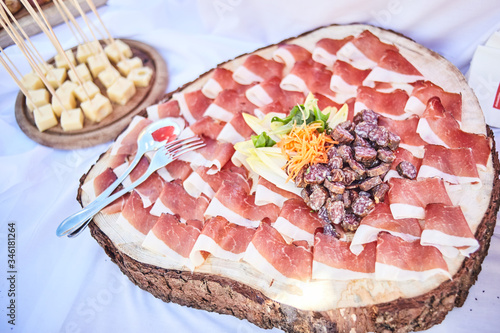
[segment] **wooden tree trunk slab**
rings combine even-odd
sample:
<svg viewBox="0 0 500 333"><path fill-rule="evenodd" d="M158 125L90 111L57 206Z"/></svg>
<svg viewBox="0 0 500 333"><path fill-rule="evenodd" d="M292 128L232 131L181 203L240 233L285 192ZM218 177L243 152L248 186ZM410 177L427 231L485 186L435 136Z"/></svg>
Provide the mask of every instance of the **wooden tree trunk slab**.
<svg viewBox="0 0 500 333"><path fill-rule="evenodd" d="M486 125L478 101L460 71L442 57L418 44L396 33L365 25L346 25L325 27L285 41L304 46L311 50L315 42L324 37L343 38L349 35L356 35L368 28L384 42L393 43L399 47L401 53L414 64L425 77L447 91L461 93L463 97L462 130L488 135L493 143L492 152L486 171L480 173L482 184L480 190L464 186L462 191L450 194L463 210L480 245L480 249L467 258L460 258L447 262L453 279L431 278L423 282L410 281L392 282L374 280L334 281L328 285L315 281L310 282L312 287L302 294L292 287L272 282L245 262L225 262L211 258L192 272L172 263L165 257L141 247L142 234L134 230L124 229L118 225L116 215L98 214L90 225L91 234L120 268L135 284L164 301L235 316L249 321L263 328L275 327L291 332L397 331L402 332L427 329L443 320L448 312L455 306L462 306L481 269L481 263L487 254L499 207L500 184L499 177L500 164L494 145L493 134ZM82 186L106 168L109 155L109 149L81 180ZM165 97L169 100L174 92L187 92L200 89L210 76L210 71ZM244 55L220 65L234 71L248 55ZM253 52L268 58L278 46L274 45ZM80 186L77 199L84 206L88 204L89 198Z"/></svg>

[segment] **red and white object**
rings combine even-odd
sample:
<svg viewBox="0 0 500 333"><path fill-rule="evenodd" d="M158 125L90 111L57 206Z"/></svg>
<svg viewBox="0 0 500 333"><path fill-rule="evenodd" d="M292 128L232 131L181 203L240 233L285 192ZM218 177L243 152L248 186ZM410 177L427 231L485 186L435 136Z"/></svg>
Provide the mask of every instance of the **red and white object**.
<svg viewBox="0 0 500 333"><path fill-rule="evenodd" d="M408 95L405 90L397 89L388 93L381 92L369 87L364 86L360 86L357 91L354 114L356 114L366 109L370 109L386 117L396 120L402 120L408 118L411 114L405 113L404 108L408 99Z"/></svg>
<svg viewBox="0 0 500 333"><path fill-rule="evenodd" d="M236 69L233 74L233 79L238 83L243 85L247 85L251 84L255 82L261 82L274 76L281 78L283 75L284 64L270 59L266 59L256 54L252 54L245 59L244 63L237 68Z"/></svg>
<svg viewBox="0 0 500 333"><path fill-rule="evenodd" d="M277 49L273 52L272 59L280 63L284 63L286 68L290 68L298 61L306 60L311 59L312 55L308 50L303 47L296 44L289 44L285 43L283 44L279 44Z"/></svg>
<svg viewBox="0 0 500 333"><path fill-rule="evenodd" d="M391 49L387 49L378 62L376 67L371 71L364 82L364 85L369 85L376 82L401 83L412 83L419 80L423 80L424 78L420 72L402 55L397 51Z"/></svg>
<svg viewBox="0 0 500 333"><path fill-rule="evenodd" d="M183 93L176 93L172 95L172 100L177 100L180 110L180 114L182 115L189 125L193 124L197 120L203 117L206 110L213 101L207 97L199 90L195 90L195 91Z"/></svg>
<svg viewBox="0 0 500 333"><path fill-rule="evenodd" d="M349 36L343 39L338 39L324 38L318 41L315 45L312 55L313 60L324 65L331 68L337 59L337 53L343 46L354 38L353 36Z"/></svg>
<svg viewBox="0 0 500 333"><path fill-rule="evenodd" d="M203 86L201 90L203 94L207 97L211 99L215 99L219 93L226 89L241 90L245 89L245 86L238 83L233 79L233 71L220 67L213 70L211 76Z"/></svg>

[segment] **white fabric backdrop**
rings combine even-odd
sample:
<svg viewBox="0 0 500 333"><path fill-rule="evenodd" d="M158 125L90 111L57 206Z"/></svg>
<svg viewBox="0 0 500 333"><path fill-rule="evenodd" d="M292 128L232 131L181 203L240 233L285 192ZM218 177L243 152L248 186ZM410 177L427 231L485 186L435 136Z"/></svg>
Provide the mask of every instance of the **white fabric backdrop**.
<svg viewBox="0 0 500 333"><path fill-rule="evenodd" d="M75 199L80 176L86 172L110 143L90 148L65 151L42 146L28 139L18 127L14 115L14 104L18 89L2 68L0 76L0 332L97 332L111 331L132 332L258 332L263 330L247 322L231 317L164 303L132 284L109 259L87 231L75 239L57 238L54 231L62 219L80 208ZM168 92L194 79L200 74L233 57L325 25L361 22L396 30L444 56L465 73L475 49L500 27L500 7L497 0L473 1L429 0L353 1L309 1L177 0L108 0L108 4L98 10L113 36L135 39L153 45L167 61L170 75ZM464 306L453 310L441 325L434 326L429 332L494 332L500 325L500 287L497 281L500 274L500 231L498 225L481 273ZM7 272L7 222L15 222L17 239L16 326L7 324L8 289ZM65 26L59 26L55 32L66 49L75 45L76 41ZM33 40L46 59L56 53L44 36L35 36ZM25 73L29 70L16 47L10 47L5 51Z"/></svg>

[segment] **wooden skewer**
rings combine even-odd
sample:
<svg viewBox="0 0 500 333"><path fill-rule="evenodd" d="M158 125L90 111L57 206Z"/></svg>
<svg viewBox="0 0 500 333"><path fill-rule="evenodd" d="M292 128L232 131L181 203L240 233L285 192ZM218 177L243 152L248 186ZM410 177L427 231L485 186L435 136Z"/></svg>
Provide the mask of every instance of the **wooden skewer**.
<svg viewBox="0 0 500 333"><path fill-rule="evenodd" d="M86 41L84 39L81 43L78 36L75 32L70 22L68 21L69 19L66 15L66 14L61 7L58 1L56 0L53 1L53 2L62 18L70 30L72 34L80 45Z"/></svg>
<svg viewBox="0 0 500 333"><path fill-rule="evenodd" d="M80 26L76 21L76 19L74 16L63 1L64 0L56 0L53 2L57 2L62 10L64 11L66 15L76 28L83 39L85 43L88 43L90 41L86 35L83 31Z"/></svg>
<svg viewBox="0 0 500 333"><path fill-rule="evenodd" d="M4 55L0 56L0 61L9 74L13 79L19 87L20 89L26 97L29 102L37 108L39 108L34 104L29 92L24 86L21 81L20 81L4 59L4 56L12 65L13 63L9 58L4 52L2 48L1 52ZM16 70L17 72L17 67L13 66Z"/></svg>
<svg viewBox="0 0 500 333"><path fill-rule="evenodd" d="M23 75L12 61L7 55L2 47L0 45L0 53L4 54L5 57L10 64L10 65L17 73L21 78Z"/></svg>
<svg viewBox="0 0 500 333"><path fill-rule="evenodd" d="M105 31L111 43L114 43L114 39L109 31L102 20L92 0L86 0L87 4L94 14L98 19Z"/></svg>

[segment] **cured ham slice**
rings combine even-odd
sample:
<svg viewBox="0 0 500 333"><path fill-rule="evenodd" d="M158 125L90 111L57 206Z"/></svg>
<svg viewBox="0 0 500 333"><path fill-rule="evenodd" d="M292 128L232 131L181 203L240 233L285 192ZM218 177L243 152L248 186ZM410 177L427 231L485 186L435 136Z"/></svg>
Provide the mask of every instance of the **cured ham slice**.
<svg viewBox="0 0 500 333"><path fill-rule="evenodd" d="M416 130L423 140L430 144L440 145L449 148L455 148L466 147L472 150L476 164L482 168L486 168L489 159L491 147L489 138L484 135L466 132L461 130L459 124L451 114L445 111L439 116L436 110L442 109L442 105L438 97L434 97L429 100L426 110L424 113L424 117L419 119L417 130Z"/></svg>
<svg viewBox="0 0 500 333"><path fill-rule="evenodd" d="M263 177L259 177L257 184L255 188L255 205L265 205L271 203L281 208L283 205L283 203L289 199L298 199L302 200L301 197L296 194L282 189L278 187L273 183L270 182Z"/></svg>
<svg viewBox="0 0 500 333"><path fill-rule="evenodd" d="M251 185L247 179L243 179L238 176L233 179L224 181L209 204L205 212L205 217L211 217L219 215L224 217L233 223L247 227L257 227L262 221L273 222L277 219L280 209L275 204L270 204L259 206L255 204L255 196L250 194Z"/></svg>
<svg viewBox="0 0 500 333"><path fill-rule="evenodd" d="M281 209L279 216L273 226L277 230L283 235L290 238L292 240L305 240L312 246L314 242L314 234L317 229L323 226L322 220L316 212L312 212L309 206L306 205L303 199L290 199L285 201Z"/></svg>
<svg viewBox="0 0 500 333"><path fill-rule="evenodd" d="M332 75L330 85L330 89L334 91L354 97L356 96L358 86L361 86L371 70L362 70L358 69L346 62L338 60L333 64Z"/></svg>
<svg viewBox="0 0 500 333"><path fill-rule="evenodd" d="M152 123L152 120L145 118L141 116L134 116L134 117L125 131L120 134L114 143L111 149L111 155L120 155L124 154L129 155L135 154L137 150L137 140L139 135L143 129L147 126Z"/></svg>
<svg viewBox="0 0 500 333"><path fill-rule="evenodd" d="M363 250L363 245L366 244L377 241L377 237L380 232L387 232L406 241L414 241L420 238L422 232L419 221L415 218L399 219L395 219L392 215L389 205L385 203L380 203L376 205L375 209L362 219L358 228L355 233L350 246L350 250L356 255L359 255Z"/></svg>
<svg viewBox="0 0 500 333"><path fill-rule="evenodd" d="M277 230L266 223L261 223L254 235L246 251L243 259L263 274L275 280L285 283L290 282L289 279L305 282L309 281L311 277L312 267L312 252L307 248L293 243L288 244Z"/></svg>
<svg viewBox="0 0 500 333"><path fill-rule="evenodd" d="M365 109L370 109L386 117L397 120L407 119L411 115L404 112L404 108L408 99L408 94L404 91L399 89L392 91L394 92L386 93L380 92L372 88L364 86L360 86L357 91L355 106L355 114Z"/></svg>
<svg viewBox="0 0 500 333"><path fill-rule="evenodd" d="M148 119L155 121L165 118L170 117L181 117L181 112L178 101L174 99L169 100L169 101L154 105L150 106L146 108L148 116Z"/></svg>
<svg viewBox="0 0 500 333"><path fill-rule="evenodd" d="M199 90L195 90L195 91L183 93L177 93L173 94L172 99L177 100L180 110L181 114L190 125L201 118L204 114L206 110L213 101L207 97Z"/></svg>
<svg viewBox="0 0 500 333"><path fill-rule="evenodd" d="M426 178L422 180L413 180L397 178L392 178L389 182L390 188L388 194L388 198L390 203L390 207L393 217L397 219L406 218L410 218L425 219L425 208L428 204L435 203L442 203L446 205L453 205L446 191L443 180L436 178Z"/></svg>
<svg viewBox="0 0 500 333"><path fill-rule="evenodd" d="M380 92L383 92L387 93L392 92L395 90L400 89L406 91L408 95L412 95L411 94L413 90L413 84L407 83L398 83L380 82L377 81L366 85L371 87L375 89Z"/></svg>
<svg viewBox="0 0 500 333"><path fill-rule="evenodd" d="M387 50L398 52L397 46L381 42L379 38L369 31L365 30L352 40L344 45L337 53L337 59L351 63L355 67L362 69L374 68L380 61Z"/></svg>
<svg viewBox="0 0 500 333"><path fill-rule="evenodd" d="M415 82L424 78L420 72L403 56L397 51L389 49L384 52L376 67L370 72L363 84L367 85L371 82L409 83Z"/></svg>
<svg viewBox="0 0 500 333"><path fill-rule="evenodd" d="M353 254L349 249L350 243L342 241L333 236L320 233L316 233L313 252L312 277L314 279L343 280L347 280L368 278L372 278L375 272L376 248L376 243L374 242L364 245L364 250L358 255Z"/></svg>
<svg viewBox="0 0 500 333"><path fill-rule="evenodd" d="M432 246L422 246L419 241L408 242L398 237L393 236L387 233L381 233L378 237L376 252L375 277L380 280L390 280L395 281L416 280L423 281L436 275L442 275L451 279L447 264L438 249Z"/></svg>
<svg viewBox="0 0 500 333"><path fill-rule="evenodd" d="M481 183L471 148L446 148L442 146L432 145L427 145L425 148L425 152L423 160L417 176L418 179L432 177L440 177L445 181L454 184Z"/></svg>
<svg viewBox="0 0 500 333"><path fill-rule="evenodd" d="M204 136L209 138L215 140L224 127L225 123L207 116L204 116L192 124L186 129L183 132L183 137L196 135L199 136ZM185 131L189 131L189 133L184 133Z"/></svg>
<svg viewBox="0 0 500 333"><path fill-rule="evenodd" d="M228 260L235 261L239 261L243 258L244 254L256 231L256 228L249 228L232 223L223 217L217 216L207 220L204 225L202 231L192 249L191 255L198 255L197 252L209 252L212 256Z"/></svg>
<svg viewBox="0 0 500 333"><path fill-rule="evenodd" d="M286 68L290 68L298 61L308 60L312 58L312 54L308 50L301 46L294 44L280 44L274 53L272 57L275 61L280 63L284 63Z"/></svg>
<svg viewBox="0 0 500 333"><path fill-rule="evenodd" d="M402 178L396 170L396 166L403 161L410 162L416 169L418 173L422 163L422 159L415 156L408 150L400 147L395 151L395 158L391 165L391 169L389 170L384 178L385 182L394 177L398 178Z"/></svg>
<svg viewBox="0 0 500 333"><path fill-rule="evenodd" d="M275 101L279 101L284 107L290 109L295 105L303 103L305 97L303 93L295 91L288 91L284 90L280 87L281 79L277 77L272 77L246 90L245 94L249 101L258 107L262 107Z"/></svg>
<svg viewBox="0 0 500 333"><path fill-rule="evenodd" d="M453 116L457 121L461 122L462 108L462 98L461 94L457 93L446 92L440 87L429 81L418 81L413 84L414 88L409 98L405 107L405 112L413 113L422 116L425 110L429 100L433 97L438 97L443 105L445 110L453 115Z"/></svg>
<svg viewBox="0 0 500 333"><path fill-rule="evenodd" d="M163 188L164 182L158 173L153 173L142 183L135 188L135 190L140 196L143 202L144 207L148 207L152 205L158 198ZM130 174L130 181L133 182L139 178L145 173L149 166L149 161L144 155Z"/></svg>
<svg viewBox="0 0 500 333"><path fill-rule="evenodd" d="M448 206L441 204L429 204L426 208L426 216L420 244L436 247L444 256L453 258L460 254L468 256L479 248L479 244L472 233L463 213L459 206Z"/></svg>
<svg viewBox="0 0 500 333"><path fill-rule="evenodd" d="M189 163L184 161L178 160L174 160L166 166L157 170L157 173L167 182L177 179L183 181L192 173L192 169Z"/></svg>
<svg viewBox="0 0 500 333"><path fill-rule="evenodd" d="M191 255L192 249L201 232L202 226L202 222L198 220L190 220L185 223L181 223L176 217L170 214L163 214L159 217L157 222L148 234L142 244L142 246L150 250L163 255L178 264L186 267L192 271L204 262L205 258L200 252Z"/></svg>
<svg viewBox="0 0 500 333"><path fill-rule="evenodd" d="M234 81L232 71L221 67L217 67L213 72L211 76L208 80L203 86L201 90L203 94L207 97L211 99L215 99L221 91L228 89L232 89L240 91L244 89L244 86Z"/></svg>
<svg viewBox="0 0 500 333"><path fill-rule="evenodd" d="M233 79L237 82L244 85L248 85L254 82L261 82L265 80L274 76L281 78L283 75L284 64L275 61L271 59L269 60L255 54L252 54L245 59L244 63L235 70L233 74Z"/></svg>
<svg viewBox="0 0 500 333"><path fill-rule="evenodd" d="M114 172L112 168L106 168L103 172L90 181L85 183L82 187L82 189L89 197L91 202L98 196L116 180L117 176ZM100 211L103 213L106 214L113 214L121 212L126 201L127 195L118 198Z"/></svg>
<svg viewBox="0 0 500 333"><path fill-rule="evenodd" d="M228 89L221 92L210 106L206 109L205 116L209 116L220 121L226 122L230 122L231 120L236 114L244 112L252 114L256 106L249 101L244 93L232 89Z"/></svg>
<svg viewBox="0 0 500 333"><path fill-rule="evenodd" d="M128 197L122 210L117 222L123 224L127 223L134 227L138 231L144 235L146 235L153 227L157 223L158 217L150 214L151 207L144 208L142 199L140 195L136 191L132 191Z"/></svg>
<svg viewBox="0 0 500 333"><path fill-rule="evenodd" d="M221 142L207 138L202 138L206 146L184 154L179 157L180 160L190 163L193 168L203 166L211 169L210 173L215 173L221 170L221 169L231 158L234 153L234 149L233 144L226 142Z"/></svg>
<svg viewBox="0 0 500 333"><path fill-rule="evenodd" d="M275 113L277 117L280 113L282 115L279 117L285 117L289 113L290 109L285 108L282 103L278 100L276 100L262 107L260 107L254 110L254 115L260 119L264 119L265 115L271 113Z"/></svg>
<svg viewBox="0 0 500 333"><path fill-rule="evenodd" d="M379 126L383 126L387 128L387 129L400 137L401 141L399 146L409 151L414 155L419 158L423 158L424 151L423 147L427 144L420 136L417 132L417 128L419 123L420 117L413 115L408 118L403 120L396 120L385 117L380 117L378 122Z"/></svg>
<svg viewBox="0 0 500 333"><path fill-rule="evenodd" d="M159 216L164 213L180 216L179 217L181 221L185 221L193 219L203 221L204 217L203 215L208 205L209 201L204 195L197 198L194 198L187 193L178 179L174 181L165 183L158 199L153 206L150 212L152 215Z"/></svg>
<svg viewBox="0 0 500 333"><path fill-rule="evenodd" d="M312 56L313 60L328 67L334 66L333 65L337 59L337 52L348 42L352 40L355 36L349 36L343 39L336 39L326 38L322 39L317 42L313 51Z"/></svg>
<svg viewBox="0 0 500 333"><path fill-rule="evenodd" d="M217 137L217 140L223 142L228 142L234 145L239 142L245 141L251 137L254 132L248 125L244 119L242 113L238 113L232 118L230 122L226 123Z"/></svg>
<svg viewBox="0 0 500 333"><path fill-rule="evenodd" d="M280 86L283 90L298 91L306 95L310 92L314 94L319 93L329 97L330 96L335 96L335 93L330 89L331 73L324 65L311 60L309 61L300 61L296 62L289 74L282 79Z"/></svg>

